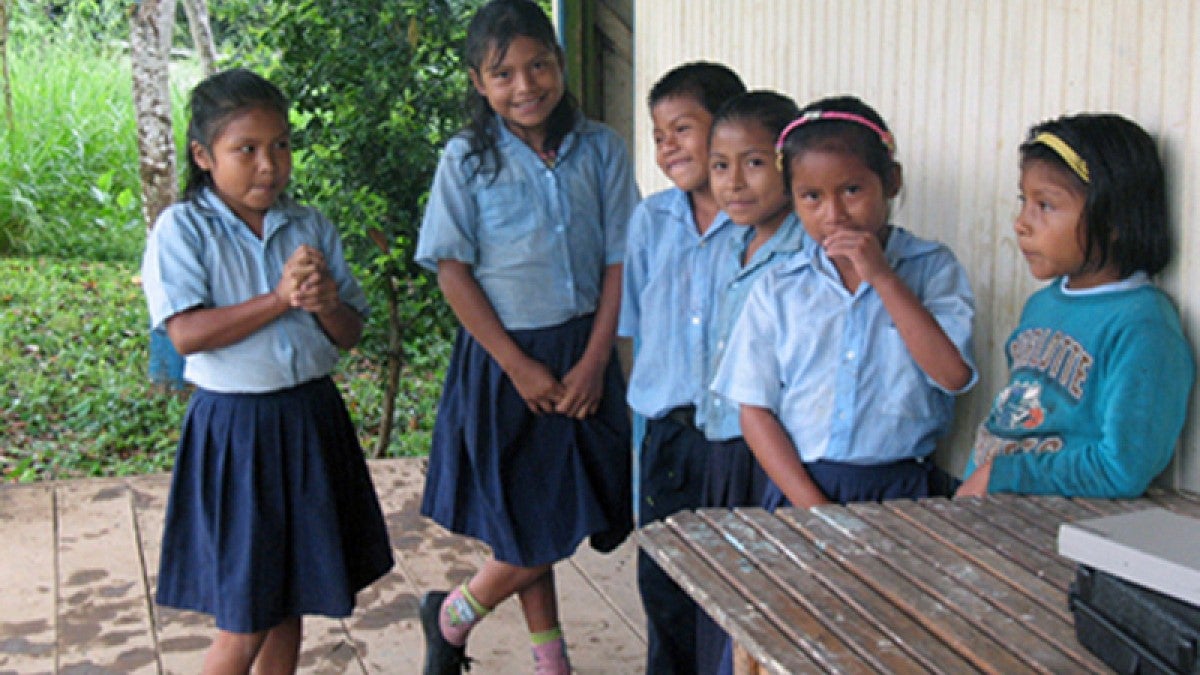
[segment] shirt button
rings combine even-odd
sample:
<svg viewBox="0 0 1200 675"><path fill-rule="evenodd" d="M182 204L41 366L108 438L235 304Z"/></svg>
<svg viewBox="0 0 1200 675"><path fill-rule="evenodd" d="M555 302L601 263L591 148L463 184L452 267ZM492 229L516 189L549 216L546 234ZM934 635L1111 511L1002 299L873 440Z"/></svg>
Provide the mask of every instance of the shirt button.
<svg viewBox="0 0 1200 675"><path fill-rule="evenodd" d="M700 318L698 317L692 317L691 322L694 325L699 325L700 323Z"/></svg>
<svg viewBox="0 0 1200 675"><path fill-rule="evenodd" d="M847 361L850 361L854 359L856 355L854 351L850 350L851 351L847 351L845 357Z"/></svg>
<svg viewBox="0 0 1200 675"><path fill-rule="evenodd" d="M717 344L717 348L719 349L723 349L725 345L724 341L719 341Z"/></svg>

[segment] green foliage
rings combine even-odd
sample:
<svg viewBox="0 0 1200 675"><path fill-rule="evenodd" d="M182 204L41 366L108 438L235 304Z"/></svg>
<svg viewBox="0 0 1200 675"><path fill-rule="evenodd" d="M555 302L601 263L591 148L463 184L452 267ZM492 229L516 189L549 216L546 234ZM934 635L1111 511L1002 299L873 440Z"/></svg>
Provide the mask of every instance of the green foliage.
<svg viewBox="0 0 1200 675"><path fill-rule="evenodd" d="M53 22L44 13L45 3L17 0L9 55L15 114L15 129L0 123L0 254L49 255L104 260L136 260L141 254L145 227L141 217L135 119L132 104L129 56L105 36L120 27L128 33L127 17L119 11L92 17L88 12L119 3L78 1ZM176 135L182 143L183 97L198 73L193 63L174 63Z"/></svg>
<svg viewBox="0 0 1200 675"><path fill-rule="evenodd" d="M389 305L385 297L390 284L399 293L399 322L411 334L446 333L454 321L427 276L412 260L424 202L442 146L462 125L462 103L468 82L459 55L469 16L481 2L456 0L306 0L302 2L254 2L258 15L246 25L255 38L256 51L247 57L288 94L292 102L296 160L291 191L301 199L317 205L340 227L349 257L379 312ZM370 325L366 344L379 349L384 322L379 317Z"/></svg>
<svg viewBox="0 0 1200 675"><path fill-rule="evenodd" d="M153 388L146 377L147 352L145 300L132 263L94 263L38 258L34 259L0 259L0 387L0 481L23 481L90 476L124 475L170 469L187 395ZM398 408L399 423L390 441L390 456L426 454L434 410L449 349L448 343L426 335L422 344L410 346L414 356L403 376ZM366 448L373 445L382 401L378 378L378 363L357 350L344 357L336 377Z"/></svg>

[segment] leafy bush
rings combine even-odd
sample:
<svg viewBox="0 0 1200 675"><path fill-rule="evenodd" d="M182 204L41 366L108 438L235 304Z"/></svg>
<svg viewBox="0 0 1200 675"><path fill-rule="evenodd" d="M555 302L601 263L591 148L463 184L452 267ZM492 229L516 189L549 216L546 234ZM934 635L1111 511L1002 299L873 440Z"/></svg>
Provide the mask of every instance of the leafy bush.
<svg viewBox="0 0 1200 675"><path fill-rule="evenodd" d="M96 263L39 258L35 259L0 259L0 363L5 363L0 383L0 480L19 481L90 476L125 475L170 469L187 394L153 388L146 377L148 316L134 263ZM449 349L447 342L429 339L414 348L398 399L400 423L390 439L388 456L426 454L437 396ZM373 445L382 401L376 363L361 351L345 355L335 376L358 428L364 448Z"/></svg>

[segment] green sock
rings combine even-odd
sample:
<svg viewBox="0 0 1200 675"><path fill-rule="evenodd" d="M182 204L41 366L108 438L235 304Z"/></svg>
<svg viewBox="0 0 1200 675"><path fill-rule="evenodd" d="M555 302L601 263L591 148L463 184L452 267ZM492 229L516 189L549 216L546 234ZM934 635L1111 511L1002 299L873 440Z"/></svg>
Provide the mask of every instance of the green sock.
<svg viewBox="0 0 1200 675"><path fill-rule="evenodd" d="M531 633L531 642L535 647L561 639L564 636L560 625L548 630Z"/></svg>
<svg viewBox="0 0 1200 675"><path fill-rule="evenodd" d="M482 605L470 592L466 583L463 583L460 588L462 594L475 612L477 617L481 619L487 615L491 611Z"/></svg>

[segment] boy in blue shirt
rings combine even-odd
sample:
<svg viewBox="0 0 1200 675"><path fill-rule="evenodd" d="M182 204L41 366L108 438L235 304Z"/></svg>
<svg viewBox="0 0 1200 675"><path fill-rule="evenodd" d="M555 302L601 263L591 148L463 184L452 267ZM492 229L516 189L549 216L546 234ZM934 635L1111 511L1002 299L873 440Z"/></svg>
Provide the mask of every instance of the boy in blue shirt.
<svg viewBox="0 0 1200 675"><path fill-rule="evenodd" d="M653 128L656 163L675 186L647 197L634 211L629 224L618 335L634 339L635 353L626 399L636 415L646 420L644 437L634 443L638 463L638 526L659 520L681 510L699 507L709 443L698 427L697 408L706 388L707 338L720 282L715 276L717 256L725 250L737 227L719 209L708 179L708 136L715 112L727 100L746 91L739 77L724 65L693 61L670 70L652 87L648 99ZM647 673L695 673L695 603L642 551L638 561L638 583L647 617Z"/></svg>

